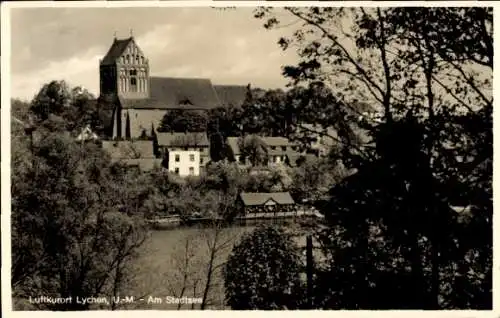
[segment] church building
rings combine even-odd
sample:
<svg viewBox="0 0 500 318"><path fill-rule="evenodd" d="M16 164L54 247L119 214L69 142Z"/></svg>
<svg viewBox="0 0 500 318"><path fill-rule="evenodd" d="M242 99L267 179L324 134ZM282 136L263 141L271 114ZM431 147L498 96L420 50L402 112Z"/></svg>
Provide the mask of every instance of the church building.
<svg viewBox="0 0 500 318"><path fill-rule="evenodd" d="M125 39L119 39L115 38L108 52L100 62L100 98L113 106L112 122L108 133L112 139L134 139L144 135L151 136L156 130L167 111L175 109L197 110L204 111L219 107L233 106L238 107L242 105L246 95L247 87L242 85L213 85L210 79L202 78L189 78L155 77L150 76L150 61L137 44L133 36Z"/></svg>

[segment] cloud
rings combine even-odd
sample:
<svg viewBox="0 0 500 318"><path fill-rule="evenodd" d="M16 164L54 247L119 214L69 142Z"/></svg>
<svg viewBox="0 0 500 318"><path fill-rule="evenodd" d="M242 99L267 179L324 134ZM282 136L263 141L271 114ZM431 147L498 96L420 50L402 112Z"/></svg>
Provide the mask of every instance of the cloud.
<svg viewBox="0 0 500 318"><path fill-rule="evenodd" d="M136 41L150 61L150 74L156 76L189 77L206 77L219 84L238 84L265 87L283 87L287 81L281 77L281 66L295 62L296 58L294 52L283 53L276 43L281 34L275 31L268 31L253 17L251 8L239 8L235 10L222 11L209 8L128 8L60 9L47 8L43 9L18 9L12 17L12 93L13 97L30 98L38 91L43 84L52 80L65 79L70 85L82 85L97 95L99 91L99 61L106 53L112 43L113 32L118 31L118 37L128 36L129 29L133 29Z"/></svg>

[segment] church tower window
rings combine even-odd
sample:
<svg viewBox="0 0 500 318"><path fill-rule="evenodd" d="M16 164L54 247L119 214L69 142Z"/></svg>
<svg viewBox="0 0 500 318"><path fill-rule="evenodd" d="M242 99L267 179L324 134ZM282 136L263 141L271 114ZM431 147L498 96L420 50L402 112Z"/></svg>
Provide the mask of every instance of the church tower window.
<svg viewBox="0 0 500 318"><path fill-rule="evenodd" d="M130 90L133 92L137 92L137 79L134 77L130 79Z"/></svg>

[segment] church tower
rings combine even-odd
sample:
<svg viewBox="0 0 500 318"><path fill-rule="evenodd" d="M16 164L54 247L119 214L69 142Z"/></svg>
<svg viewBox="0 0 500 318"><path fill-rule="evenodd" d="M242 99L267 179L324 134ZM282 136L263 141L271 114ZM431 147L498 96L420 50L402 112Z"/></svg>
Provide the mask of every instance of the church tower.
<svg viewBox="0 0 500 318"><path fill-rule="evenodd" d="M130 36L129 38L123 39L119 39L115 38L111 47L106 55L100 62L100 92L101 96L109 96L118 97L126 99L145 99L150 98L149 61L135 42L134 37Z"/></svg>

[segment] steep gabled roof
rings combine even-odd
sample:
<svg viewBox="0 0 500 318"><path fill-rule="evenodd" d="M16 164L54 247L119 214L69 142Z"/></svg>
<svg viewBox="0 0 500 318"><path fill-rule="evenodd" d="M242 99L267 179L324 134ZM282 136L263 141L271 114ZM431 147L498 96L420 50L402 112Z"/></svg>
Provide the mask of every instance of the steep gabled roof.
<svg viewBox="0 0 500 318"><path fill-rule="evenodd" d="M214 85L214 88L220 101L221 101L222 105L227 107L231 106L236 107L241 107L243 104L247 95L247 86L235 85Z"/></svg>
<svg viewBox="0 0 500 318"><path fill-rule="evenodd" d="M248 206L263 205L271 199L280 205L293 204L295 203L289 192L285 192L263 193L257 193L241 192L240 197L245 205Z"/></svg>
<svg viewBox="0 0 500 318"><path fill-rule="evenodd" d="M123 53L129 44L129 43L133 42L133 37L130 37L130 38L119 40L115 38L114 42L113 43L105 57L101 60L101 65L110 65L115 63L117 58L119 58Z"/></svg>
<svg viewBox="0 0 500 318"><path fill-rule="evenodd" d="M123 108L148 109L210 109L222 106L213 87L210 79L198 78L184 78L162 77L150 77L150 98L146 99L129 99L119 98Z"/></svg>

